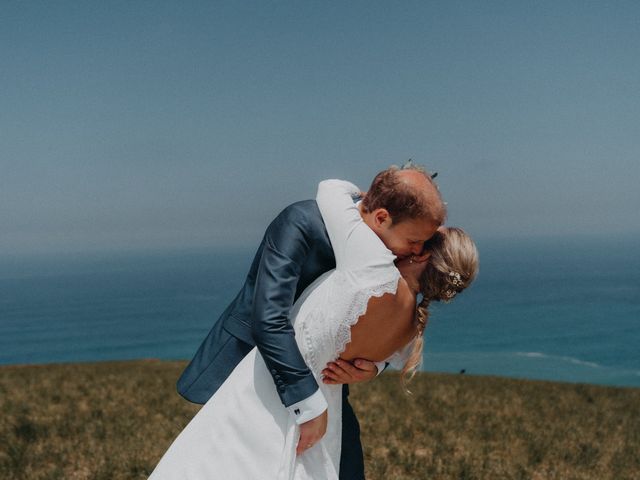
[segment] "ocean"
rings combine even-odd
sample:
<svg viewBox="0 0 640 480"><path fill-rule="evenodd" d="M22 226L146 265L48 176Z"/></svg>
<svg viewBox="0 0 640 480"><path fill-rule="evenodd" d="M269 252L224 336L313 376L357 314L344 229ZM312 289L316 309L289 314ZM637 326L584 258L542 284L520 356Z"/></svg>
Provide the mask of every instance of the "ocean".
<svg viewBox="0 0 640 480"><path fill-rule="evenodd" d="M449 304L434 304L425 334L424 370L431 371L640 387L640 242L634 238L548 238L544 239L503 239L478 241L482 266L475 284ZM190 359L217 318L241 287L255 249L211 249L177 251L0 257L0 364L27 364L156 358L161 359Z"/></svg>

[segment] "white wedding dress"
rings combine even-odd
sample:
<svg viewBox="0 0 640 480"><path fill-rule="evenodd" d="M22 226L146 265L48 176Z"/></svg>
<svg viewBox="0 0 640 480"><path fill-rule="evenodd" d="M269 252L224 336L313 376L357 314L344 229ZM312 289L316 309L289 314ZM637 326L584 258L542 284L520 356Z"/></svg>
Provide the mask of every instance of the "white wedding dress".
<svg viewBox="0 0 640 480"><path fill-rule="evenodd" d="M240 362L216 393L210 398L173 442L149 478L153 480L271 480L338 479L341 447L342 386L322 384L320 372L328 362L336 359L350 340L350 328L365 311L369 298L387 293L395 293L400 275L393 262L395 257L364 223L350 196L359 191L352 183L335 180L320 182L317 199L336 257L336 268L322 275L306 289L294 305L290 313L300 351L316 379L328 405L328 425L325 437L301 455L295 455L299 429L292 414L284 407L277 393L273 380L259 351L256 347Z"/></svg>

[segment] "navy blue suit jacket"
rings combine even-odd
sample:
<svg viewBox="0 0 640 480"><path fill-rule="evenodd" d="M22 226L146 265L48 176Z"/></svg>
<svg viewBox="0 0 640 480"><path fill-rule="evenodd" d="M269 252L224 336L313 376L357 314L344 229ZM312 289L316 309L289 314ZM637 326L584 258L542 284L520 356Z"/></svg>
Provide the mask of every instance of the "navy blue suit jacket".
<svg viewBox="0 0 640 480"><path fill-rule="evenodd" d="M292 305L308 285L322 274L335 267L335 258L316 200L307 200L295 203L285 208L269 225L255 256L243 287L213 327L182 374L177 385L180 394L194 403L206 403L251 348L257 346L273 378L283 405L289 406L310 396L318 389L317 383L303 359L297 346L289 315Z"/></svg>

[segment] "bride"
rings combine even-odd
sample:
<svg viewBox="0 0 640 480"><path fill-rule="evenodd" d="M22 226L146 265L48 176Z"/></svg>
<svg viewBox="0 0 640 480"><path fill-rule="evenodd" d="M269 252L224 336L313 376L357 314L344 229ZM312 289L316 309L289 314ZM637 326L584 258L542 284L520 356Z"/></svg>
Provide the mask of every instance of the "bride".
<svg viewBox="0 0 640 480"><path fill-rule="evenodd" d="M350 182L327 179L319 184L316 199L335 254L336 267L317 278L296 301L290 313L300 353L318 381L324 366L340 357L345 360L365 358L375 361L404 361L403 374L408 378L418 367L422 352L422 335L427 319L429 301L448 301L470 284L477 271L478 255L472 240L459 228L442 228L425 244L426 250L420 262L405 258L394 264L395 257L374 232L363 222L359 208L351 198L360 190ZM282 404L266 365L255 347L238 365L216 393L210 398L173 442L150 476L150 480L263 479L268 480L338 479L341 447L342 386L318 382L328 405L326 436L302 454L296 455L299 428L292 416ZM417 294L422 294L422 301L417 305Z"/></svg>

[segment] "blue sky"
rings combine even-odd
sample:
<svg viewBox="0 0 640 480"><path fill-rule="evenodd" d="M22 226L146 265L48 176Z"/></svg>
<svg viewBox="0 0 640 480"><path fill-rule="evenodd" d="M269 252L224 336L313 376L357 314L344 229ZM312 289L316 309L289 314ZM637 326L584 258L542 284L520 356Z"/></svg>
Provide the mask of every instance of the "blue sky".
<svg viewBox="0 0 640 480"><path fill-rule="evenodd" d="M62 252L257 244L270 219L289 202L313 197L319 179L347 178L365 189L376 172L410 158L439 172L438 182L450 209L450 223L462 226L477 238L640 233L640 4L636 2L243 2L1 2L0 11L0 249L3 253Z"/></svg>

